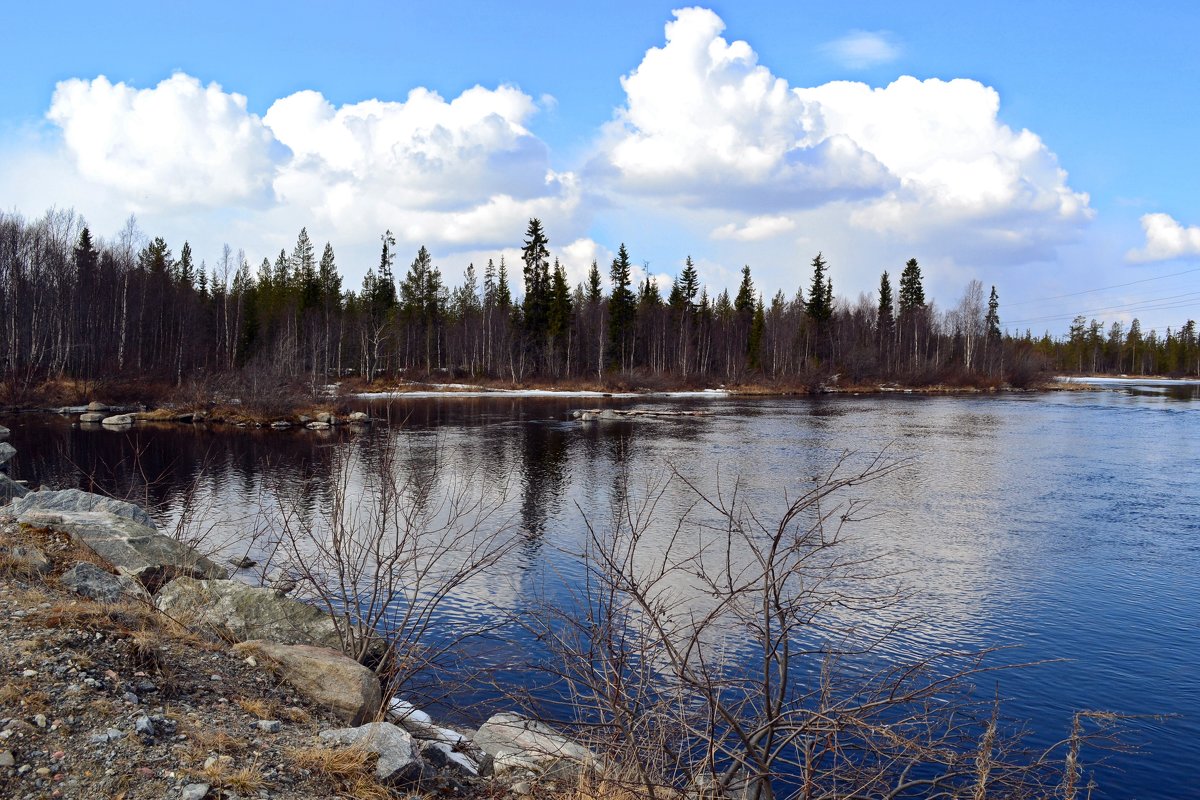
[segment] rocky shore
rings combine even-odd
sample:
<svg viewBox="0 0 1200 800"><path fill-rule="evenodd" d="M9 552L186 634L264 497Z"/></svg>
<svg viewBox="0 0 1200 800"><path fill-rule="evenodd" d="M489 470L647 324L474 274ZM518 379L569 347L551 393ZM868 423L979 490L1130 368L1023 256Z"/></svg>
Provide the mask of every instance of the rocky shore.
<svg viewBox="0 0 1200 800"><path fill-rule="evenodd" d="M341 633L330 614L288 596L289 586L253 586L229 578L230 571L157 530L150 515L135 505L74 489L29 491L9 480L9 503L0 507L0 796L18 798L64 797L181 798L382 798L408 795L518 797L566 792L597 759L588 750L545 725L510 713L496 714L477 730L460 730L440 723L401 697L386 697L377 674L340 651ZM12 447L0 441L0 458L11 458Z"/></svg>

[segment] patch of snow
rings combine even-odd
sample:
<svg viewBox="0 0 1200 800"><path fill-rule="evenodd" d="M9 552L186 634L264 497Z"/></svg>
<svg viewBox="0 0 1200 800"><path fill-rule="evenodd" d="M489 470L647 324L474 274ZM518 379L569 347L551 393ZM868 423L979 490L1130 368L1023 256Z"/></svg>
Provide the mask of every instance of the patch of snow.
<svg viewBox="0 0 1200 800"><path fill-rule="evenodd" d="M1173 379L1141 378L1089 376L1080 377L1074 376L1056 376L1055 381L1090 385L1139 386L1165 386L1200 385L1200 379Z"/></svg>

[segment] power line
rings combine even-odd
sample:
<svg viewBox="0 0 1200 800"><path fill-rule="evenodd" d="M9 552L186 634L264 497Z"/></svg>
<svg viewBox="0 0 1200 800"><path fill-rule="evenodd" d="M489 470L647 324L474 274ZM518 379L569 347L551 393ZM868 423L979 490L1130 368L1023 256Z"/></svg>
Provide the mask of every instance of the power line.
<svg viewBox="0 0 1200 800"><path fill-rule="evenodd" d="M1083 290L1076 292L1054 296L1030 299L1005 303L1006 307L1010 307L1028 304L1068 298L1096 292L1125 287L1200 272L1200 266L1185 271L1159 276L1147 278L1120 284Z"/></svg>

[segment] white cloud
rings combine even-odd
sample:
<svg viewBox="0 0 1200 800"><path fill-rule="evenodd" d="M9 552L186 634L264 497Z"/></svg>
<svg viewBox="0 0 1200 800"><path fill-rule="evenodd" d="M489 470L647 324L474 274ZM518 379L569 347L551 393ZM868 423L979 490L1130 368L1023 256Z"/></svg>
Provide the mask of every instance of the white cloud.
<svg viewBox="0 0 1200 800"><path fill-rule="evenodd" d="M764 215L750 218L741 226L734 223L722 225L713 231L712 237L718 239L732 239L740 241L754 241L776 237L795 228L795 222L787 216L776 216Z"/></svg>
<svg viewBox="0 0 1200 800"><path fill-rule="evenodd" d="M723 23L712 11L694 8L675 12L676 19L666 25L666 45L649 49L639 67L622 80L628 99L606 130L590 175L617 194L621 203L675 204L698 210L717 209L742 220L719 224L712 236L742 241L768 236L783 225L764 222L789 218L801 228L802 212L837 207L846 227L911 243L961 246L963 255L991 258L1045 258L1054 245L1072 240L1093 215L1087 194L1072 189L1056 157L1033 131L1014 131L998 119L999 97L996 91L974 80L919 80L906 76L881 89L855 82L835 82L812 88L791 87L764 67L746 42L722 39Z"/></svg>
<svg viewBox="0 0 1200 800"><path fill-rule="evenodd" d="M57 84L47 117L61 128L65 147L83 177L117 191L133 204L145 208L168 206L217 206L254 200L269 184L271 177L271 136L257 116L247 112L245 96L225 92L216 82L204 87L198 79L178 72L151 89L138 89L100 77L93 80L70 79Z"/></svg>
<svg viewBox="0 0 1200 800"><path fill-rule="evenodd" d="M567 274L571 286L581 282L585 283L591 265L595 260L607 287L608 269L615 255L613 251L589 238L583 237L575 240L565 246L557 254Z"/></svg>
<svg viewBox="0 0 1200 800"><path fill-rule="evenodd" d="M711 10L692 8L675 12L676 19L666 25L666 46L649 50L636 70L621 79L628 101L605 131L601 152L591 168L594 175L628 194L653 196L694 207L767 208L814 206L832 198L879 193L893 181L884 168L848 138L827 132L818 106L789 89L788 83L757 63L757 56L745 41L729 42L719 36L725 25Z"/></svg>
<svg viewBox="0 0 1200 800"><path fill-rule="evenodd" d="M1141 223L1145 236L1145 246L1139 250L1130 250L1127 254L1127 259L1140 262L1167 260L1187 256L1200 256L1200 226L1191 226L1185 227L1169 215L1164 213L1152 213L1141 216Z"/></svg>
<svg viewBox="0 0 1200 800"><path fill-rule="evenodd" d="M846 68L855 69L864 69L895 61L903 51L892 33L885 31L867 31L855 30L838 39L827 43L820 48L822 52Z"/></svg>

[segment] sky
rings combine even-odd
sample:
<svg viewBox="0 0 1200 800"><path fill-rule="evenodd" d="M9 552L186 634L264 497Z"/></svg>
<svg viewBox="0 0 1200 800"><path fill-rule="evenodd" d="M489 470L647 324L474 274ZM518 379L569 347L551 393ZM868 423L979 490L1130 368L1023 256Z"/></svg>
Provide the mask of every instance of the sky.
<svg viewBox="0 0 1200 800"><path fill-rule="evenodd" d="M21 3L7 8L0 88L0 211L38 218L50 207L75 209L101 238L114 238L132 213L145 236L163 236L177 253L186 239L212 269L227 243L253 265L292 247L302 226L318 245L331 241L349 289L379 260L380 234L391 229L398 243L398 273L425 244L448 282L500 255L514 264L529 218L543 219L554 254L579 281L594 258L604 272L620 244L665 289L690 254L710 292L735 287L745 263L765 297L806 286L818 251L830 265L835 294L851 303L874 291L885 268L895 277L909 258L919 259L928 293L944 309L954 307L971 279L997 288L1005 327L1062 333L1076 314L1164 329L1200 315L1200 69L1194 38L1200 11L1194 3L996 2L717 3L693 8L654 2L473 4L449 0L439 3Z"/></svg>

